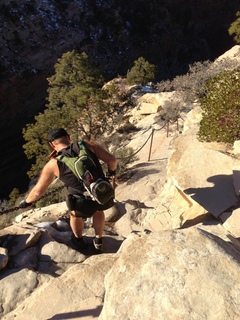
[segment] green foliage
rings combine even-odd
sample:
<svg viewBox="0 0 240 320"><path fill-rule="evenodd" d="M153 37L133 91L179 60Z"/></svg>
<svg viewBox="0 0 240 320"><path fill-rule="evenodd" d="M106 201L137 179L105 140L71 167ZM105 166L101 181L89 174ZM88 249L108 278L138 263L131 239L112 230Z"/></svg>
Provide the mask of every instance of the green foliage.
<svg viewBox="0 0 240 320"><path fill-rule="evenodd" d="M135 125L129 122L126 123L119 127L121 128L117 129L117 132L123 134L123 133L127 133L134 132L139 130Z"/></svg>
<svg viewBox="0 0 240 320"><path fill-rule="evenodd" d="M121 178L123 174L127 171L129 165L134 162L138 160L138 157L133 153L135 152L133 148L125 147L118 149L114 153L118 161L118 165L117 176L119 178Z"/></svg>
<svg viewBox="0 0 240 320"><path fill-rule="evenodd" d="M51 185L48 189L47 193L40 199L35 203L35 206L38 208L44 207L50 205L54 203L57 203L65 201L67 193L66 189L63 184L59 179L56 184Z"/></svg>
<svg viewBox="0 0 240 320"><path fill-rule="evenodd" d="M12 224L14 218L18 215L18 211L16 211L6 214L4 214L0 216L0 230L3 229Z"/></svg>
<svg viewBox="0 0 240 320"><path fill-rule="evenodd" d="M150 82L154 81L156 72L156 68L155 65L151 64L142 57L139 57L135 62L134 60L134 65L131 69L127 75L126 79L126 83L130 85L137 84L143 85L147 85Z"/></svg>
<svg viewBox="0 0 240 320"><path fill-rule="evenodd" d="M240 42L240 12L239 10L236 14L237 19L231 24L228 30L228 31L231 36L234 35L234 38L233 38L235 42L239 44Z"/></svg>
<svg viewBox="0 0 240 320"><path fill-rule="evenodd" d="M198 135L200 141L205 141L209 142L214 141L219 142L232 143L236 140L240 139L240 71L236 70L228 71L221 73L209 81L206 85L207 94L202 101L203 117L200 123L200 127Z"/></svg>
<svg viewBox="0 0 240 320"><path fill-rule="evenodd" d="M64 53L55 65L55 74L48 79L49 84L48 93L48 103L44 112L35 117L35 123L29 124L23 130L23 135L26 142L23 147L26 155L28 159L35 159L35 163L28 173L29 177L37 176L45 163L50 150L47 140L47 135L50 130L55 127L64 127L69 133L73 140L81 138L86 138L90 140L94 138L104 130L107 125L108 113L108 105L103 100L107 97L106 93L102 88L104 80L100 70L95 65L90 62L86 53L77 54L75 51Z"/></svg>
<svg viewBox="0 0 240 320"><path fill-rule="evenodd" d="M9 195L9 201L10 205L15 205L15 204L19 198L20 197L20 193L18 189L16 188L15 187Z"/></svg>
<svg viewBox="0 0 240 320"><path fill-rule="evenodd" d="M183 108L182 103L183 105L182 101L173 99L172 101L166 101L160 113L161 115L161 119L165 121L166 122L173 122L177 121L180 116L181 111Z"/></svg>
<svg viewBox="0 0 240 320"><path fill-rule="evenodd" d="M126 93L125 86L123 83L124 82L117 79L119 78L115 79L106 85L105 85L104 89L107 95L108 100L110 104L110 105L118 107L119 105L125 101L126 97Z"/></svg>
<svg viewBox="0 0 240 320"><path fill-rule="evenodd" d="M15 210L12 212L10 212L6 214L1 214L0 217L0 230L12 224L13 219L19 214L19 210ZM5 200L1 201L0 202L0 212L7 210L12 207L9 201Z"/></svg>
<svg viewBox="0 0 240 320"><path fill-rule="evenodd" d="M181 100L187 104L191 104L200 98L205 95L205 89L204 84L212 77L221 71L214 72L215 68L211 68L212 63L209 61L205 61L203 62L196 62L189 66L189 71L185 74L180 76L176 76L172 81L169 80L163 81L157 84L157 87L160 92L171 91L175 91L177 97L178 95L178 100ZM224 71L224 65L221 70Z"/></svg>

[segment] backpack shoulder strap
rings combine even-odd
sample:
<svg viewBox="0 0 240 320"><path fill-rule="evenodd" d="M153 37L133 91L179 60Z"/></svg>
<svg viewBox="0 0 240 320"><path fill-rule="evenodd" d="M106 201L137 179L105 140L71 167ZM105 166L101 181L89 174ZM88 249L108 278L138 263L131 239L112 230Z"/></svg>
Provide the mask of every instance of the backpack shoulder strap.
<svg viewBox="0 0 240 320"><path fill-rule="evenodd" d="M85 154L88 154L87 149L85 145L83 140L81 140L78 142L79 150L79 154L78 155L79 157Z"/></svg>
<svg viewBox="0 0 240 320"><path fill-rule="evenodd" d="M65 163L68 167L74 174L77 178L78 176L78 175L75 168L75 161L83 154L85 154L81 152L83 149L82 145L83 145L82 143L80 148L80 142L81 142L81 141L77 144L79 145L80 149L79 152L78 156L72 157L61 154L56 157L56 159L57 159L61 162Z"/></svg>

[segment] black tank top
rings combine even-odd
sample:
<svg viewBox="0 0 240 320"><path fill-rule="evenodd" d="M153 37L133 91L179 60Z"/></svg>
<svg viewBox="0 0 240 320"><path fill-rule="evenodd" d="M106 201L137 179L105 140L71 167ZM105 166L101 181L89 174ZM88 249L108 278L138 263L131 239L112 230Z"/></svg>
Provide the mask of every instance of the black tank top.
<svg viewBox="0 0 240 320"><path fill-rule="evenodd" d="M62 162L57 159L57 163L59 168L60 175L59 178L65 185L69 194L79 195L84 193L85 189L82 183L73 173L68 167L65 163ZM74 157L78 156L79 152L79 145L76 143L72 143L57 153L59 154L57 155L62 155L70 157ZM101 166L98 159L94 153L93 153L88 149L91 154L92 157L98 168L99 172L102 177L104 176Z"/></svg>

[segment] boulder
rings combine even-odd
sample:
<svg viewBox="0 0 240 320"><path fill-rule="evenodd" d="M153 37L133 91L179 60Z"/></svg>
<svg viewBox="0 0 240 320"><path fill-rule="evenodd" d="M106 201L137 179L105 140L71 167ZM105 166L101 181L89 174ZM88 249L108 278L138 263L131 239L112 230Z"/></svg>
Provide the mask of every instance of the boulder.
<svg viewBox="0 0 240 320"><path fill-rule="evenodd" d="M229 238L227 233L221 226L210 220L207 228L201 225L187 229L158 232L148 234L134 233L124 242L119 252L119 258L105 277L105 294L104 305L99 320L117 319L164 319L169 320L176 319L216 319L220 320L240 318L239 298L238 297L240 276L239 269L239 250L234 250L233 245Z"/></svg>

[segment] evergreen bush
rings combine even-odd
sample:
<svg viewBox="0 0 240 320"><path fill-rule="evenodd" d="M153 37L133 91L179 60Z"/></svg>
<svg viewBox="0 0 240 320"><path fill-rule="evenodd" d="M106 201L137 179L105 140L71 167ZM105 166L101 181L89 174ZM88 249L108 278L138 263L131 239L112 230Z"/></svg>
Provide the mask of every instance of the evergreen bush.
<svg viewBox="0 0 240 320"><path fill-rule="evenodd" d="M234 141L240 139L240 71L236 70L219 73L216 77L215 77L207 82L205 86L207 93L201 102L201 105L203 110L203 114L198 135L199 140L202 141L213 142L213 141L233 144Z"/></svg>
<svg viewBox="0 0 240 320"><path fill-rule="evenodd" d="M131 69L127 75L126 79L126 83L130 85L137 84L142 85L146 85L150 82L154 81L156 72L156 66L152 64L147 61L142 57L139 57L135 62L134 60L134 65Z"/></svg>
<svg viewBox="0 0 240 320"><path fill-rule="evenodd" d="M235 42L239 44L240 42L240 12L239 10L236 14L237 19L231 24L228 30L228 31L231 36L234 35L233 39L234 39Z"/></svg>

